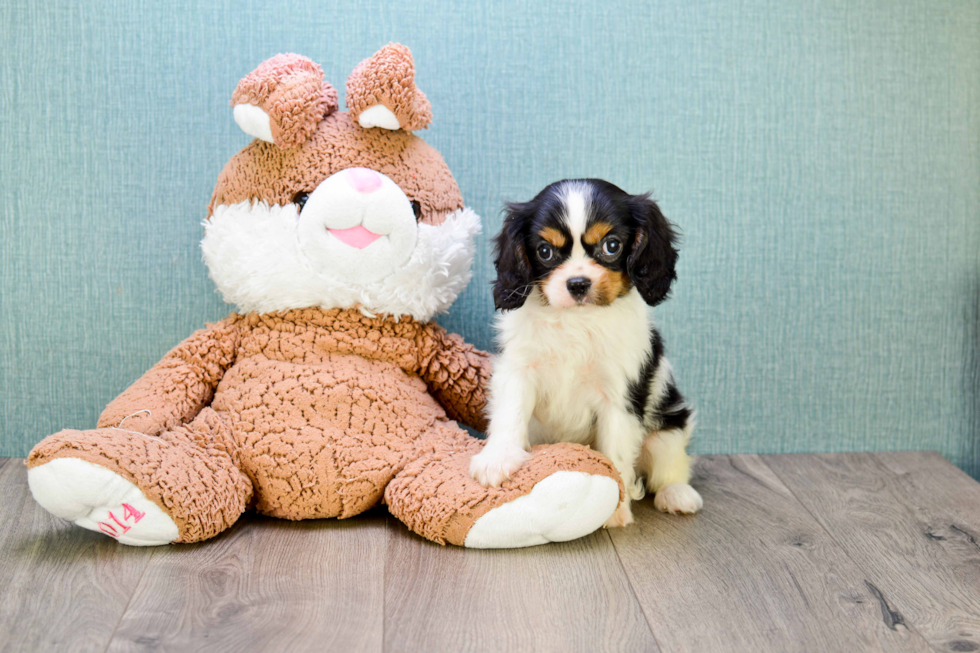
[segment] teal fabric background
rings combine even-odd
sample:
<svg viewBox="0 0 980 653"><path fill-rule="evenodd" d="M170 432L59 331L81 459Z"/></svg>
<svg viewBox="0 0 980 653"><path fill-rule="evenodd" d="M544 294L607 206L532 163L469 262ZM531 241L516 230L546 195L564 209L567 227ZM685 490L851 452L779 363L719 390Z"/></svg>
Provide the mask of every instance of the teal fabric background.
<svg viewBox="0 0 980 653"><path fill-rule="evenodd" d="M282 51L301 52L320 63L338 90L355 64L392 39L414 49L420 86L432 101L436 120L423 136L444 154L468 202L485 218L475 280L442 323L483 347L492 346L488 239L499 227L502 202L527 198L553 179L577 176L602 176L633 192L650 190L685 233L675 297L656 312L683 387L700 409L697 452L781 452L935 448L975 476L980 472L980 5L972 0L721 1L579 2L551 0L450 3L200 2L85 2L6 0L0 6L0 350L0 455L24 456L36 441L63 427L92 427L101 408L192 330L230 311L213 289L199 252L200 226L216 176L227 159L249 140L234 125L228 101L237 81L267 57Z"/></svg>

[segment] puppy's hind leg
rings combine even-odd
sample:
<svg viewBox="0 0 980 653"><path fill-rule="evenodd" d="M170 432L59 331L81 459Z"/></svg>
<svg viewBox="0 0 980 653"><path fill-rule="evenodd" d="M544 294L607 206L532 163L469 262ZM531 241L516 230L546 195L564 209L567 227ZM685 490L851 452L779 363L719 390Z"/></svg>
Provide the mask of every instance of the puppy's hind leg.
<svg viewBox="0 0 980 653"><path fill-rule="evenodd" d="M639 459L640 472L646 476L646 484L648 491L655 494L654 505L658 510L672 514L693 514L699 511L703 505L703 501L699 493L689 484L694 459L686 452L694 426L693 417L688 417L683 425L675 428L655 430L649 433L644 440Z"/></svg>

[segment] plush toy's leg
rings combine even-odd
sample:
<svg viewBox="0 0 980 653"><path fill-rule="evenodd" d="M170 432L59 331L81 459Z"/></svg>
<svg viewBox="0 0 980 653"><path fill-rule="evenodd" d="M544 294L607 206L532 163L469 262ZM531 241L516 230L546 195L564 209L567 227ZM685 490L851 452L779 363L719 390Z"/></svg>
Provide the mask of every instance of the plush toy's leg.
<svg viewBox="0 0 980 653"><path fill-rule="evenodd" d="M435 426L421 448L419 457L400 472L386 488L385 499L391 513L417 533L430 540L476 548L517 548L580 538L600 528L616 509L623 495L621 480L613 465L603 456L584 446L572 444L545 445L532 448L532 458L499 488L485 488L470 477L468 471L471 456L481 450L483 443L471 437L452 423L440 423Z"/></svg>
<svg viewBox="0 0 980 653"><path fill-rule="evenodd" d="M194 542L210 538L231 526L245 509L252 496L252 484L238 466L237 451L223 418L207 407L191 423L154 437L120 429L100 429L84 431L64 430L43 440L32 451L28 459L28 480L34 498L48 511L88 529L105 533L123 544L145 546L181 542Z"/></svg>

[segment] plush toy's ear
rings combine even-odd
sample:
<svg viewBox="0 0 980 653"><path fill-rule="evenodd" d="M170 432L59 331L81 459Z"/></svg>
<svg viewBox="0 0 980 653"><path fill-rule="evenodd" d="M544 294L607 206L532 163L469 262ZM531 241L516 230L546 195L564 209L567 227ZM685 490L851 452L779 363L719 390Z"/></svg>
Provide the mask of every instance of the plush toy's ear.
<svg viewBox="0 0 980 653"><path fill-rule="evenodd" d="M364 128L379 127L391 130L400 129L411 131L426 128L432 120L431 107L424 93L417 88L414 81L415 67L411 51L402 44L389 43L371 57L361 62L348 77L346 88L346 103L351 115Z"/></svg>
<svg viewBox="0 0 980 653"><path fill-rule="evenodd" d="M678 239L673 227L663 215L657 205L646 195L637 195L630 198L630 206L636 229L632 250L627 261L627 272L632 282L648 305L654 306L666 299L672 283L676 278L675 269L678 253L675 247Z"/></svg>
<svg viewBox="0 0 980 653"><path fill-rule="evenodd" d="M239 82L233 94L231 104L234 108L234 120L247 134L284 148L297 147L307 140L321 120L339 107L337 91L324 79L321 67L307 58L294 54L279 54L263 63Z"/></svg>
<svg viewBox="0 0 980 653"><path fill-rule="evenodd" d="M527 203L507 203L506 214L501 232L494 240L495 267L498 275L493 284L493 295L496 310L510 310L522 307L533 287L533 274L524 243L524 226L528 220L532 218L535 208L531 201Z"/></svg>

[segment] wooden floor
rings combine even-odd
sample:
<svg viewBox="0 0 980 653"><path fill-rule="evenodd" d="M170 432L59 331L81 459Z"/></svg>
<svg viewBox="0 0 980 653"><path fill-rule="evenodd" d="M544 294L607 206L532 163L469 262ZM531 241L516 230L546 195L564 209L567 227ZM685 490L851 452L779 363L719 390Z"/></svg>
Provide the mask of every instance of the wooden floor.
<svg viewBox="0 0 980 653"><path fill-rule="evenodd" d="M579 541L520 550L477 551L433 545L413 535L383 510L346 521L286 522L249 516L224 535L204 544L133 549L51 517L31 500L21 459L0 459L0 519L0 650L7 651L454 651L818 651L980 651L980 485L933 452L868 454L702 457L695 482L706 503L697 517L671 517L656 513L649 498L633 506L637 523L623 530L601 531Z"/></svg>

